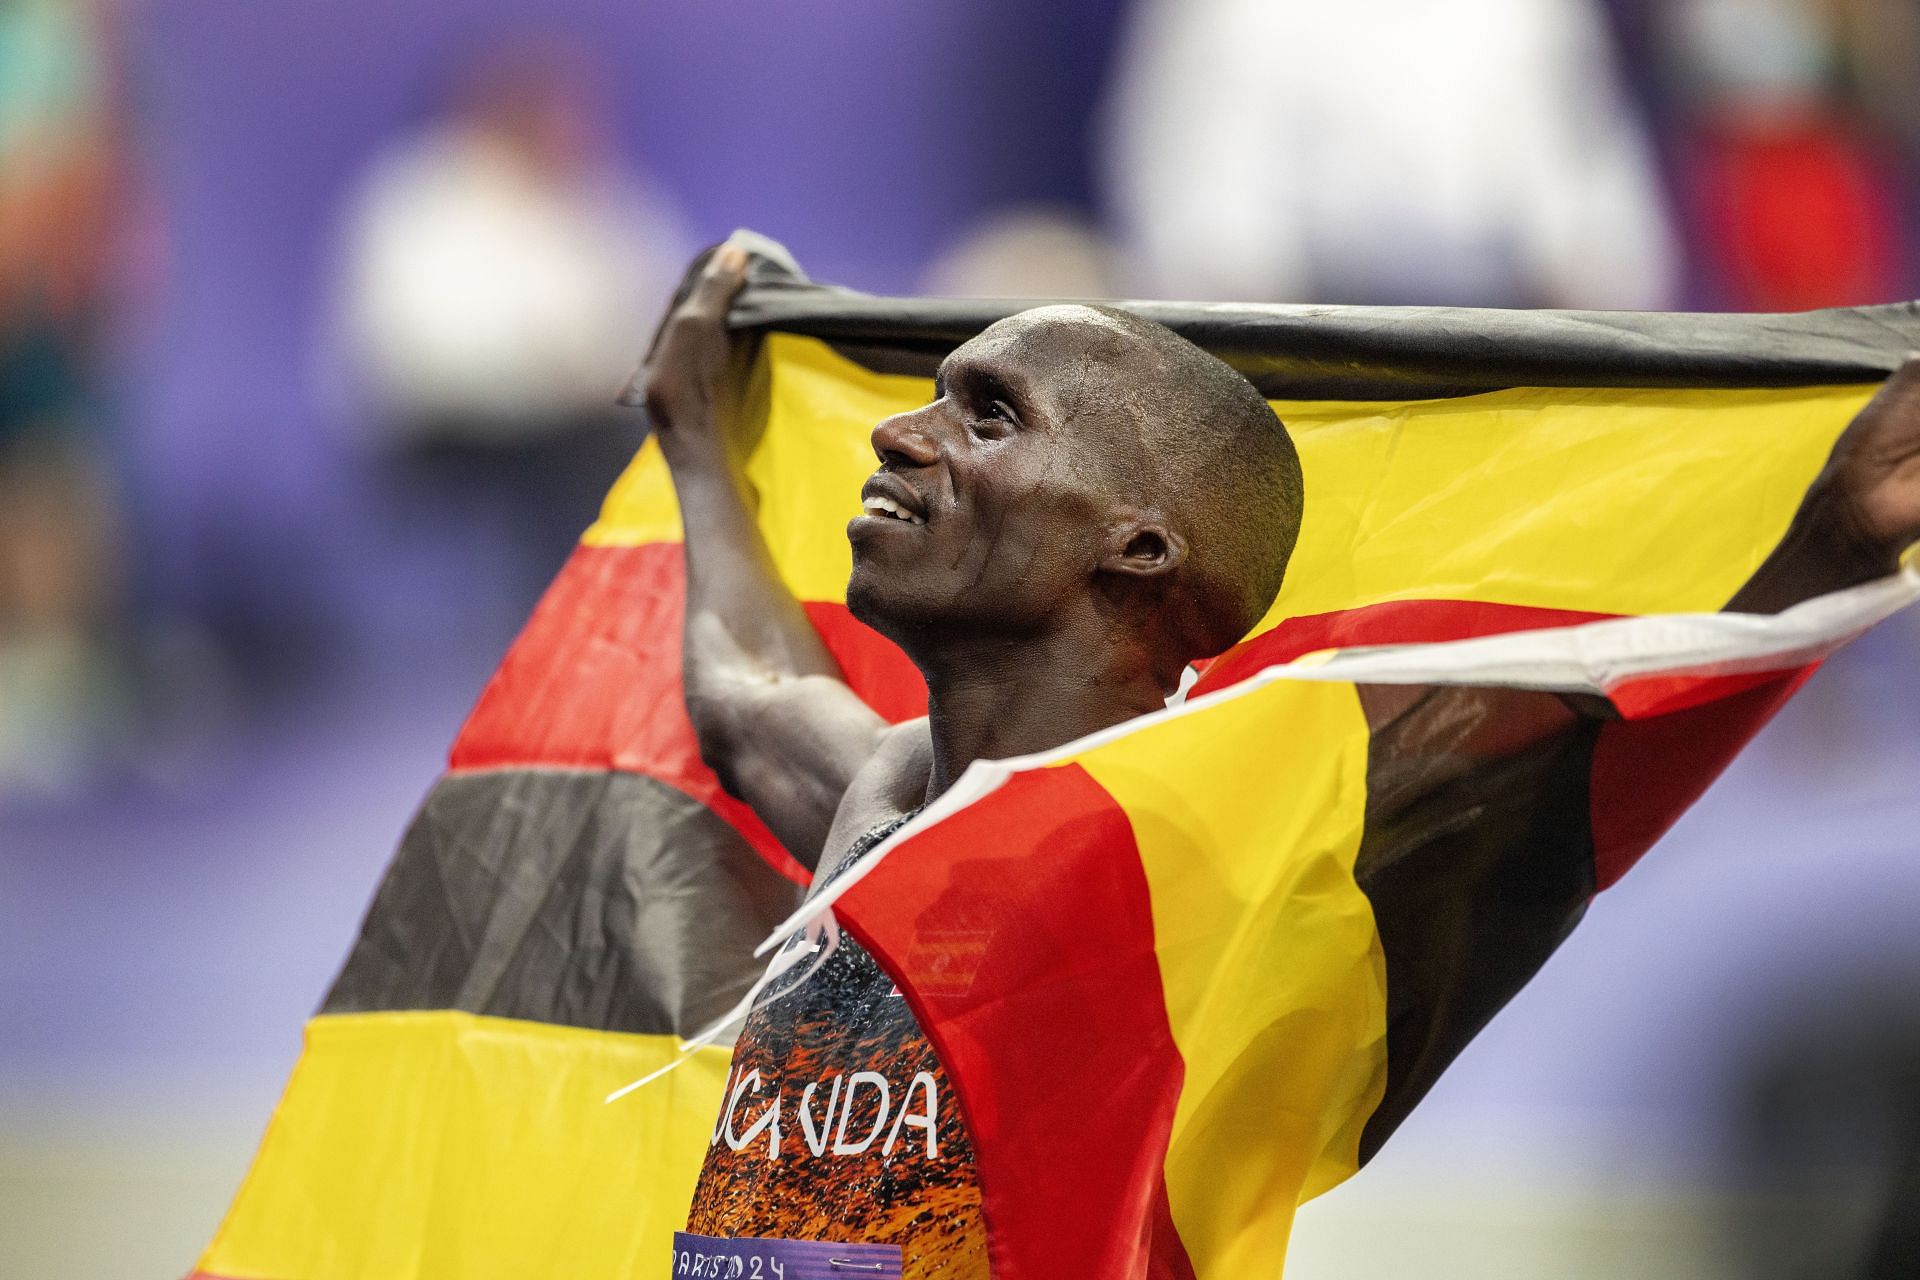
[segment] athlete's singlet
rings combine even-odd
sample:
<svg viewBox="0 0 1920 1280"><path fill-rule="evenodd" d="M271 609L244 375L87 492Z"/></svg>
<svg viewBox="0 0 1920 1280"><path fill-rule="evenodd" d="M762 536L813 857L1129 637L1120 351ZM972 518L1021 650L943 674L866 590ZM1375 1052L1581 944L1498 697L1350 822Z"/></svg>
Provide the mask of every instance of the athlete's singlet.
<svg viewBox="0 0 1920 1280"><path fill-rule="evenodd" d="M987 1280L984 1228L971 1147L946 1077L905 1001L873 958L843 933L831 955L803 982L779 981L754 1005L738 1041L719 1116L693 1199L688 1230L702 1235L899 1244L905 1280ZM835 874L899 826L896 822L865 836L838 865Z"/></svg>

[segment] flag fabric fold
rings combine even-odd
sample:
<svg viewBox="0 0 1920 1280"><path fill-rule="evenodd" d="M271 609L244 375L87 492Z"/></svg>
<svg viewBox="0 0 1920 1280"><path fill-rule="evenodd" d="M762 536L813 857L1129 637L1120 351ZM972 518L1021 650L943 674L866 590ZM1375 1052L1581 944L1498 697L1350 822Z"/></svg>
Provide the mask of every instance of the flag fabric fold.
<svg viewBox="0 0 1920 1280"><path fill-rule="evenodd" d="M1280 599L1252 635L1207 666L1183 704L1031 760L984 764L804 907L801 866L701 763L679 686L682 532L665 463L645 447L485 690L379 889L245 1184L198 1270L228 1280L663 1275L706 1145L720 1136L727 1053L708 1048L610 1107L603 1096L674 1061L680 1040L735 1003L763 969L754 948L829 910L894 976L951 1078L972 1140L995 1276L1226 1277L1281 1269L1295 1207L1359 1168L1464 1046L1829 651L1917 594L1911 573L1761 619L1717 613L1776 549L1841 430L1920 336L1914 306L1755 317L1153 305L1139 307L1248 372L1294 435L1306 474L1306 520ZM899 651L847 613L845 523L873 459L866 433L880 418L927 401L939 357L1017 304L881 299L811 284L760 260L732 319L759 344L745 396L746 468L773 559L858 693L895 722L924 712L925 687Z"/></svg>
<svg viewBox="0 0 1920 1280"><path fill-rule="evenodd" d="M1294 1207L1349 1175L1415 1100L1390 1096L1389 959L1425 959L1399 1015L1449 1031L1449 1003L1474 995L1474 979L1445 969L1394 913L1444 910L1449 885L1402 889L1368 839L1394 827L1375 808L1384 734L1372 729L1365 695L1377 686L1562 692L1624 701L1649 679L1714 686L1728 672L1796 672L1920 597L1920 571L1813 600L1779 617L1655 616L1454 642L1347 651L1316 664L1279 665L1220 691L1033 758L976 764L941 802L870 852L790 922L802 928L831 910L896 977L948 1068L974 1136L998 1276L1040 1275L1098 1258L1093 1274L1235 1275L1281 1268ZM1526 746L1473 797L1450 791L1442 820L1423 813L1392 860L1452 860L1456 879L1480 846L1542 864L1516 885L1470 883L1472 905L1497 914L1517 891L1576 912L1592 888L1583 876L1556 887L1550 870L1578 825L1554 793L1581 773L1580 735L1531 760ZM1526 967L1489 979L1503 999L1533 972ZM1502 820L1513 814L1560 830L1531 837ZM1525 931L1487 921L1490 939L1527 941ZM1434 1075L1459 1047L1440 1043Z"/></svg>

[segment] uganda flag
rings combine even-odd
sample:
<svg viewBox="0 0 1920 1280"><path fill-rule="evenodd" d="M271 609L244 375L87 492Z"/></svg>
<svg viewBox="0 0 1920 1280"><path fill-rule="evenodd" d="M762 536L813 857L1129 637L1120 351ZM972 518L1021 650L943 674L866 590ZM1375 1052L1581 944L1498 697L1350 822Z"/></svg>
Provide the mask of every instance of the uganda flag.
<svg viewBox="0 0 1920 1280"><path fill-rule="evenodd" d="M1270 616L1165 710L1036 757L982 764L804 904L802 868L702 764L680 691L681 533L670 479L655 447L643 448L486 689L396 854L229 1214L197 1268L202 1280L504 1280L528 1276L665 1277L703 1157L738 1122L780 1156L780 1100L729 1090L727 1050L680 1045L747 995L772 948L778 970L824 925L844 927L884 965L940 1055L973 1145L991 1269L1001 1279L1279 1275L1296 1206L1364 1164L1468 1041L1547 959L1597 893L1629 869L1827 652L1920 593L1911 574L1820 598L1774 617L1720 613L1782 544L1840 432L1920 336L1920 311L1908 306L1765 317L1138 304L1252 378L1295 437L1307 479L1304 527ZM761 339L742 394L747 474L772 558L855 689L891 721L924 713L925 687L905 657L846 611L847 522L872 463L871 425L929 400L938 359L1019 304L882 299L806 283L768 247L730 319ZM674 1065L612 1106L606 1095Z"/></svg>

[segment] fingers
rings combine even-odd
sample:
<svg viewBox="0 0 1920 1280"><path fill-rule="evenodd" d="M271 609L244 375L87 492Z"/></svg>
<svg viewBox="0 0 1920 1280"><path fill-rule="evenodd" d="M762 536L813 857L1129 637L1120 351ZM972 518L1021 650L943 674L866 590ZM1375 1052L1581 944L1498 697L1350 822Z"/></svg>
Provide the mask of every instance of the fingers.
<svg viewBox="0 0 1920 1280"><path fill-rule="evenodd" d="M1834 540L1877 573L1887 571L1897 553L1920 534L1920 353L1910 354L1889 377L1836 441L1827 465L1809 493L1806 510L1820 510Z"/></svg>
<svg viewBox="0 0 1920 1280"><path fill-rule="evenodd" d="M1830 462L1836 464L1869 465L1881 455L1890 439L1920 434L1920 352L1909 353L1889 375L1836 442Z"/></svg>
<svg viewBox="0 0 1920 1280"><path fill-rule="evenodd" d="M723 316L745 283L749 256L745 249L733 242L724 242L711 253L696 282L685 308L704 317Z"/></svg>
<svg viewBox="0 0 1920 1280"><path fill-rule="evenodd" d="M1910 353L1886 379L1861 415L1906 417L1920 411L1920 352Z"/></svg>
<svg viewBox="0 0 1920 1280"><path fill-rule="evenodd" d="M615 400L619 405L659 410L688 384L712 376L708 366L717 364L729 344L725 324L727 312L745 284L750 255L741 245L728 241L709 251L683 284L653 338L639 368Z"/></svg>
<svg viewBox="0 0 1920 1280"><path fill-rule="evenodd" d="M1920 395L1920 352L1909 354L1887 379L1878 397L1905 405L1912 405Z"/></svg>
<svg viewBox="0 0 1920 1280"><path fill-rule="evenodd" d="M1920 444L1920 353L1910 353L1888 378L1856 420L1859 429L1849 428L1848 435L1858 437L1851 441L1843 440L1863 462L1885 462L1892 456L1912 453Z"/></svg>

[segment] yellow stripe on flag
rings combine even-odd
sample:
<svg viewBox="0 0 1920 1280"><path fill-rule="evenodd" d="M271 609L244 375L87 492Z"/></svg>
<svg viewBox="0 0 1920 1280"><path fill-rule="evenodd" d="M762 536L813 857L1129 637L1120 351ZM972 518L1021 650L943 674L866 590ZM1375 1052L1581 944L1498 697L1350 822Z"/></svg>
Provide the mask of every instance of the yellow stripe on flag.
<svg viewBox="0 0 1920 1280"><path fill-rule="evenodd" d="M1165 1168L1171 1214L1197 1275L1279 1275L1296 1204L1346 1178L1356 1168L1360 1131L1386 1087L1385 967L1371 908L1352 876L1365 813L1368 728L1351 685L1275 684L1203 706L1095 748L1076 759L1128 814L1148 883L1168 1021L1186 1067Z"/></svg>
<svg viewBox="0 0 1920 1280"><path fill-rule="evenodd" d="M1300 447L1306 483L1305 519L1286 582L1262 629L1282 620L1406 598L1449 599L1620 614L1718 610L1778 543L1839 433L1875 387L1750 390L1520 389L1410 404L1273 403Z"/></svg>
<svg viewBox="0 0 1920 1280"><path fill-rule="evenodd" d="M304 1049L242 1189L198 1269L209 1275L242 1280L518 1280L535 1275L647 1280L667 1274L673 1231L682 1227L723 1087L730 1054L710 1048L633 1095L607 1106L604 1095L666 1063L675 1053L675 1038L602 1032L446 1011L322 1015L309 1021Z"/></svg>
<svg viewBox="0 0 1920 1280"><path fill-rule="evenodd" d="M1875 388L1856 387L1714 390L1522 388L1459 398L1410 402L1271 402L1297 441L1306 475L1306 519L1286 584L1265 623L1404 598L1448 599L1622 614L1718 609L1777 543L1837 435ZM871 373L812 338L773 333L766 341L748 416L765 425L745 468L760 495L760 521L784 580L802 599L841 601L851 563L843 526L858 510L859 485L875 466L868 433L880 419L930 401L931 380ZM651 442L617 485L586 542L613 546L679 540L681 532L671 481Z"/></svg>

